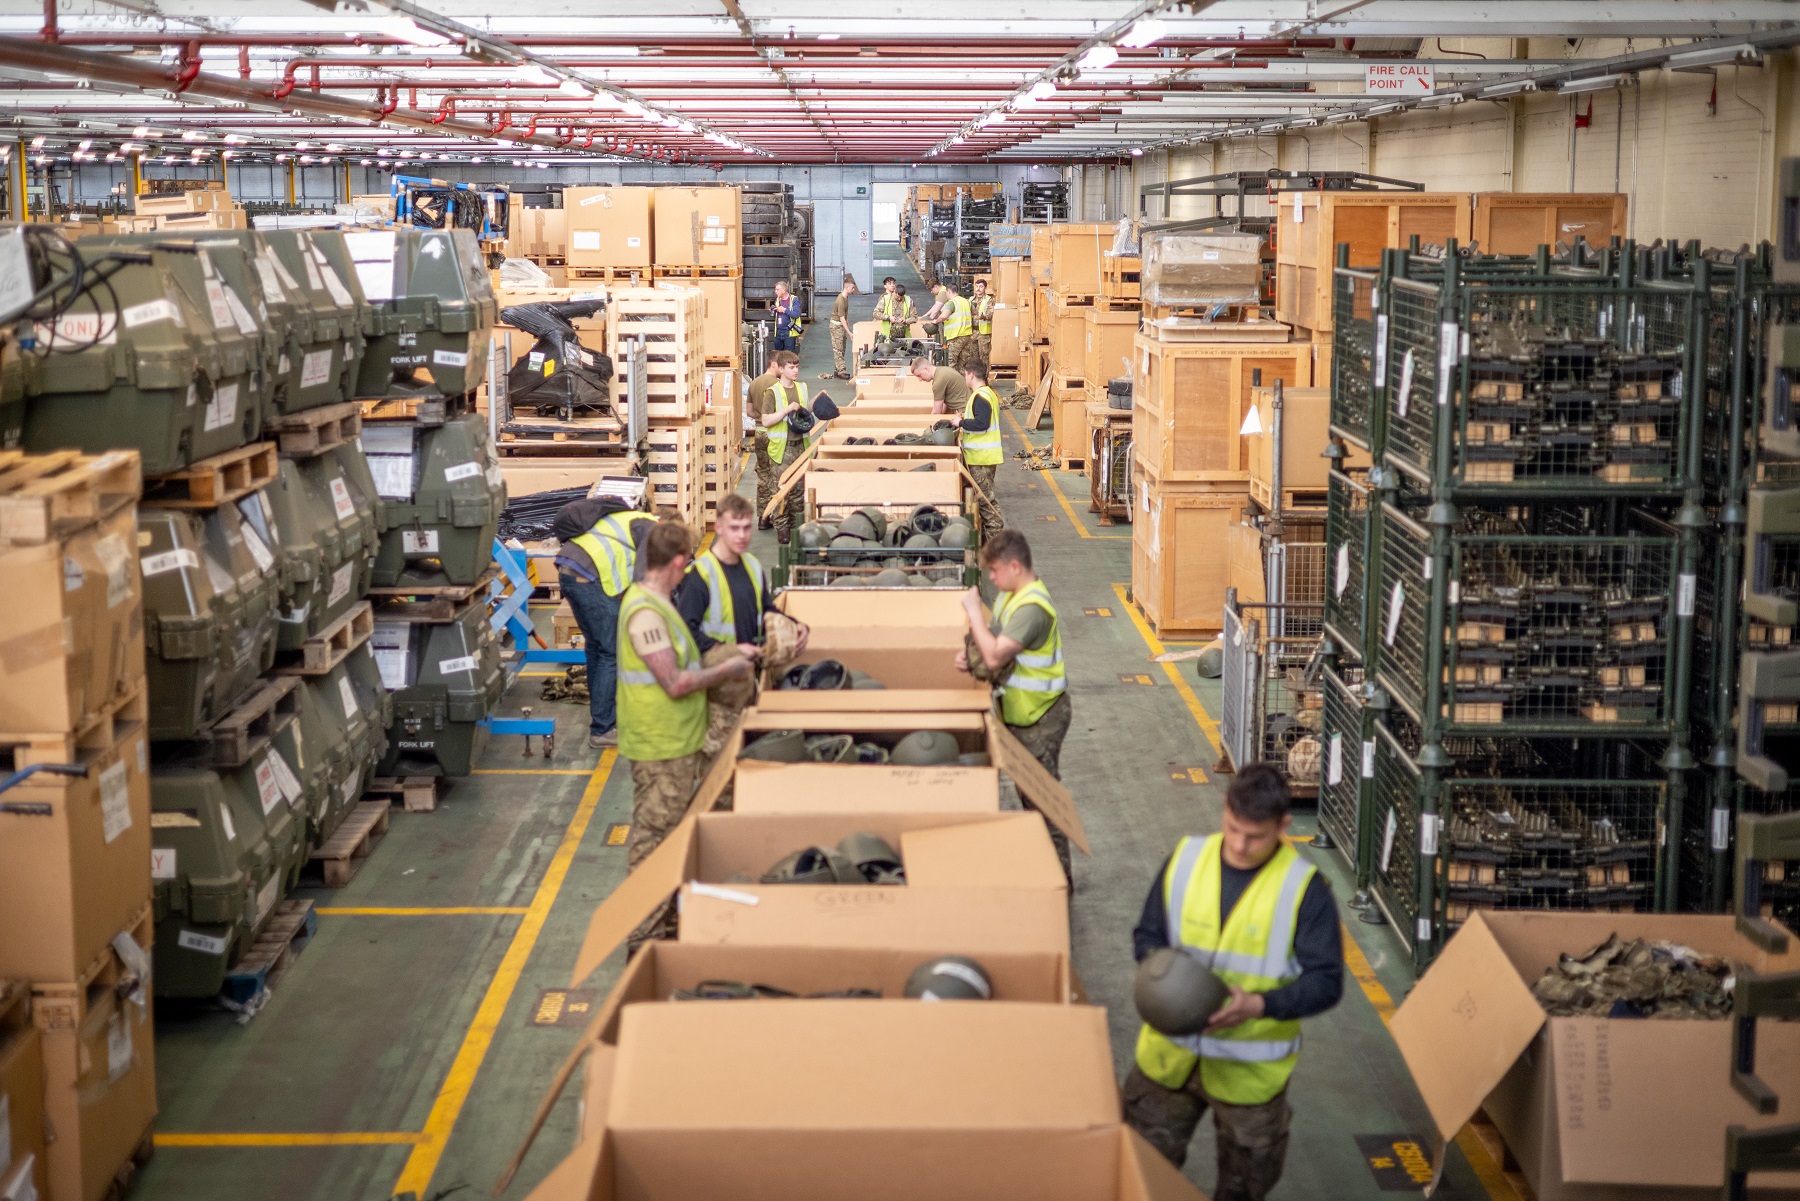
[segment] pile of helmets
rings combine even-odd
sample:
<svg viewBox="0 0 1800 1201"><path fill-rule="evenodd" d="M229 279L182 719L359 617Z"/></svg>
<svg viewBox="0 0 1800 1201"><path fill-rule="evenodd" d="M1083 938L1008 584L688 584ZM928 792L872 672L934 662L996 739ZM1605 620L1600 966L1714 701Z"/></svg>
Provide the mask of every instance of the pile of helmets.
<svg viewBox="0 0 1800 1201"><path fill-rule="evenodd" d="M760 883L769 885L780 884L898 885L906 883L904 866L899 854L887 841L872 832L857 832L846 836L834 847L810 846L789 853L762 875Z"/></svg>
<svg viewBox="0 0 1800 1201"><path fill-rule="evenodd" d="M763 734L745 746L739 755L740 759L793 763L812 762L855 764L887 764L912 767L935 766L985 767L991 765L985 752L962 752L953 733L936 730L918 730L907 734L896 742L891 749L875 741L861 740L849 733L816 733L809 735L800 730L781 730Z"/></svg>
<svg viewBox="0 0 1800 1201"><path fill-rule="evenodd" d="M835 659L825 659L813 664L796 663L789 667L778 680L776 686L778 690L881 690L886 686L867 673L851 669Z"/></svg>
<svg viewBox="0 0 1800 1201"><path fill-rule="evenodd" d="M923 586L958 581L966 551L974 544L973 526L967 516L948 515L930 504L915 506L904 520L892 521L876 506L867 506L854 511L836 523L807 522L797 532L798 546L804 554L841 566L862 566L882 569L872 575L844 577L835 582L840 586L889 587Z"/></svg>
<svg viewBox="0 0 1800 1201"><path fill-rule="evenodd" d="M921 962L909 975L903 990L906 998L928 1001L992 999L995 990L991 979L983 966L976 960L965 956L944 955ZM834 999L879 998L883 996L881 989L853 986L835 990L801 994L774 985L722 980L705 980L692 987L671 990L669 1001L779 999Z"/></svg>

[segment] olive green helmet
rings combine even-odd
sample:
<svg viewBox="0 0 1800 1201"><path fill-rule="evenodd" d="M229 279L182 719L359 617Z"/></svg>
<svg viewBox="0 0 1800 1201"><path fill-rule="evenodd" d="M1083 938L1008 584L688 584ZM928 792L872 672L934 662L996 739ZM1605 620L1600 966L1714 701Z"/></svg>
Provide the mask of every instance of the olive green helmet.
<svg viewBox="0 0 1800 1201"><path fill-rule="evenodd" d="M930 766L956 763L960 749L953 735L943 731L929 730L919 730L907 735L896 745L890 757L892 764L907 766Z"/></svg>
<svg viewBox="0 0 1800 1201"><path fill-rule="evenodd" d="M932 586L932 581L928 576L921 572L915 572L909 576L909 585L916 587L928 587Z"/></svg>
<svg viewBox="0 0 1800 1201"><path fill-rule="evenodd" d="M958 549L966 549L973 543L973 528L963 520L959 519L948 524L938 536L938 545L945 548Z"/></svg>
<svg viewBox="0 0 1800 1201"><path fill-rule="evenodd" d="M851 761L854 751L854 738L846 733L838 735L817 735L806 739L806 757L814 762L827 763L839 763Z"/></svg>
<svg viewBox="0 0 1800 1201"><path fill-rule="evenodd" d="M890 525L885 534L883 541L885 546L892 547L902 546L913 533L909 525L903 522L898 522Z"/></svg>
<svg viewBox="0 0 1800 1201"><path fill-rule="evenodd" d="M1195 661L1195 670L1198 677L1204 679L1216 679L1222 675L1223 654L1222 647L1209 645L1201 650Z"/></svg>
<svg viewBox="0 0 1800 1201"><path fill-rule="evenodd" d="M838 845L837 850L848 858L863 880L872 884L903 884L905 880L903 863L899 854L888 842L877 835L867 832L857 832L846 836Z"/></svg>
<svg viewBox="0 0 1800 1201"><path fill-rule="evenodd" d="M931 1001L954 1000L987 1000L993 998L993 984L985 969L976 960L962 956L949 955L935 958L920 964L909 976L904 991L907 998Z"/></svg>
<svg viewBox="0 0 1800 1201"><path fill-rule="evenodd" d="M739 758L777 762L796 763L804 761L806 757L805 735L801 730L771 731L757 738L740 752Z"/></svg>
<svg viewBox="0 0 1800 1201"><path fill-rule="evenodd" d="M1150 1027L1168 1036L1178 1037L1201 1033L1208 1019L1228 1000L1229 990L1214 972L1193 956L1179 949L1166 947L1155 950L1140 963L1134 983L1134 1001L1139 1014Z"/></svg>
<svg viewBox="0 0 1800 1201"><path fill-rule="evenodd" d="M839 552L860 550L863 544L863 539L854 533L845 531L839 533L832 538L828 547L833 551Z"/></svg>
<svg viewBox="0 0 1800 1201"><path fill-rule="evenodd" d="M871 578L870 583L872 587L890 588L903 587L907 585L906 573L898 568L888 567L877 573Z"/></svg>
<svg viewBox="0 0 1800 1201"><path fill-rule="evenodd" d="M853 535L863 541L880 541L875 525L862 509L845 517L839 524L839 536Z"/></svg>
<svg viewBox="0 0 1800 1201"><path fill-rule="evenodd" d="M848 687L848 669L841 662L834 659L824 659L808 667L800 685L803 690L839 690Z"/></svg>
<svg viewBox="0 0 1800 1201"><path fill-rule="evenodd" d="M958 756L958 765L966 767L987 767L991 765L990 756L985 752L968 752Z"/></svg>
<svg viewBox="0 0 1800 1201"><path fill-rule="evenodd" d="M802 525L798 532L798 544L802 547L808 549L817 549L827 546L830 540L826 535L825 526L815 522L809 522Z"/></svg>
<svg viewBox="0 0 1800 1201"><path fill-rule="evenodd" d="M849 673L850 679L849 688L853 690L885 690L886 685L867 673L852 668Z"/></svg>
<svg viewBox="0 0 1800 1201"><path fill-rule="evenodd" d="M921 532L915 534L905 542L905 549L935 549L939 547L939 540L930 533Z"/></svg>
<svg viewBox="0 0 1800 1201"><path fill-rule="evenodd" d="M848 884L866 882L848 858L834 848L811 846L795 851L784 857L763 875L760 882L764 884Z"/></svg>
<svg viewBox="0 0 1800 1201"><path fill-rule="evenodd" d="M922 504L914 508L908 518L908 523L916 532L934 535L942 531L949 519L943 512L932 505ZM932 469L930 465L924 465L927 470Z"/></svg>
<svg viewBox="0 0 1800 1201"><path fill-rule="evenodd" d="M886 517L879 507L873 506L865 506L855 511L869 521L875 531L872 537L877 540L882 540L885 536L888 524Z"/></svg>
<svg viewBox="0 0 1800 1201"><path fill-rule="evenodd" d="M958 444L958 433L956 427L946 426L939 426L929 431L926 438L929 443L936 446L954 446Z"/></svg>

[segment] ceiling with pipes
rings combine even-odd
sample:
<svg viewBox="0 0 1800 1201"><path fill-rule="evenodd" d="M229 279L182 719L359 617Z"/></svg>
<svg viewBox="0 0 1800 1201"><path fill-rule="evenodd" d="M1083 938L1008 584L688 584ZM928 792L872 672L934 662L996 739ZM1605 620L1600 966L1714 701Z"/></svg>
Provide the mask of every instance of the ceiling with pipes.
<svg viewBox="0 0 1800 1201"><path fill-rule="evenodd" d="M35 163L81 163L138 155L157 162L547 163L634 160L718 166L751 163L1057 162L1123 158L1151 150L1539 90L1593 91L1650 70L1708 70L1800 42L1796 6L1786 0L1487 0L1481 3L1393 0L900 0L888 5L822 0L541 0L518 6L456 0L0 0L0 153L22 145ZM1403 94L1371 95L1364 87L1371 64L1429 65L1429 83Z"/></svg>

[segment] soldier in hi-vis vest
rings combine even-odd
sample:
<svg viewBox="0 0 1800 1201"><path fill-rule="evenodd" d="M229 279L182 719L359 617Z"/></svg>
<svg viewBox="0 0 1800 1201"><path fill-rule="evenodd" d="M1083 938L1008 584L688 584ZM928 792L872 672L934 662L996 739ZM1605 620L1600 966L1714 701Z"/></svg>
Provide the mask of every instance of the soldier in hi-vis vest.
<svg viewBox="0 0 1800 1201"><path fill-rule="evenodd" d="M760 496L765 480L771 500L779 488L779 480L784 469L805 451L810 438L792 433L788 421L790 415L809 406L810 396L807 386L799 381L799 357L793 351L776 351L771 360L776 374L775 383L765 392L757 421L766 436L763 451L756 456ZM803 523L803 487L795 486L773 518L778 542L788 542L791 530Z"/></svg>
<svg viewBox="0 0 1800 1201"><path fill-rule="evenodd" d="M1209 1107L1216 1117L1218 1170L1216 1201L1262 1201L1282 1176L1291 1113L1285 1092L1301 1048L1301 1021L1334 1007L1342 996L1344 968L1340 921L1329 884L1285 836L1291 821L1288 783L1273 766L1257 763L1238 771L1226 792L1220 834L1185 837L1157 875L1134 933L1134 951L1139 962L1161 947L1174 947L1202 961L1229 987L1230 999L1197 1035L1172 1038L1143 1025L1122 1094L1127 1122L1177 1166L1184 1163L1192 1136Z"/></svg>
<svg viewBox="0 0 1800 1201"><path fill-rule="evenodd" d="M969 301L958 294L953 284L946 284L935 288L936 304L920 319L926 323L942 321L942 340L946 348L948 366L960 370L964 368L976 349L973 309Z"/></svg>
<svg viewBox="0 0 1800 1201"><path fill-rule="evenodd" d="M552 532L561 545L555 560L561 590L583 635L590 709L589 746L597 750L616 745L615 679L617 656L616 635L620 600L636 575L638 546L656 520L647 513L624 508L616 497L582 497L560 508L554 518Z"/></svg>
<svg viewBox="0 0 1800 1201"><path fill-rule="evenodd" d="M991 362L993 319L995 300L989 289L989 281L984 277L974 281L971 302L975 323L976 346L974 353L983 362Z"/></svg>

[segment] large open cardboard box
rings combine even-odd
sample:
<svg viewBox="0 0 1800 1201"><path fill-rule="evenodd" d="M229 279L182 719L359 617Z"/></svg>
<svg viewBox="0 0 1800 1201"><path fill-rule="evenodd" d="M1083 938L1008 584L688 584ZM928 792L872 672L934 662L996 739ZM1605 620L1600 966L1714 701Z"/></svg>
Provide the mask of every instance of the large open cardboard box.
<svg viewBox="0 0 1800 1201"><path fill-rule="evenodd" d="M733 779L733 811L742 814L758 813L949 812L999 813L999 770L991 767L912 767L884 765L805 763L793 764L746 760L738 761Z"/></svg>
<svg viewBox="0 0 1800 1201"><path fill-rule="evenodd" d="M890 522L904 521L918 505L933 505L950 517L964 513L962 473L952 464L940 471L935 463L930 471L881 472L875 464L861 463L806 473L806 512L811 520L837 522L863 507L877 507Z"/></svg>
<svg viewBox="0 0 1800 1201"><path fill-rule="evenodd" d="M676 1201L729 1196L735 1201L917 1201L1192 1201L1202 1195L1122 1123L1103 1011L1089 1007L998 1002L933 1005L849 1000L840 1001L630 1006L621 1017L617 1053L591 1077L585 1104L602 1115L567 1159L530 1194L531 1201ZM877 1071L808 1070L825 1048L852 1048L879 1066Z"/></svg>
<svg viewBox="0 0 1800 1201"><path fill-rule="evenodd" d="M1736 932L1732 917L1708 915L1482 912L1466 921L1396 1012L1390 1028L1436 1124L1440 1142L1452 1139L1479 1107L1486 1110L1540 1201L1706 1201L1722 1195L1725 1126L1766 1127L1794 1121L1790 1113L1762 1117L1730 1086L1731 1030L1727 1021L1547 1017L1529 988L1563 953L1578 954L1613 935L1667 939L1768 973L1800 970L1800 950L1769 955ZM1758 1071L1791 1101L1800 1100L1800 1023L1762 1022L1758 1026ZM1753 1178L1753 1183L1788 1190L1800 1188L1800 1174Z"/></svg>
<svg viewBox="0 0 1800 1201"><path fill-rule="evenodd" d="M808 645L799 662L811 663L833 658L880 681L886 688L874 692L779 690L773 686L782 671L766 670L757 709L760 713L825 712L877 707L981 712L991 707L990 686L955 668L955 655L963 649L966 625L959 589L788 589L776 600L777 608L809 627ZM756 730L788 727L757 725Z"/></svg>
<svg viewBox="0 0 1800 1201"><path fill-rule="evenodd" d="M903 398L923 398L929 402L932 396L931 384L912 375L909 368L893 367L871 367L855 373L852 380L855 389L854 398L859 401L887 402Z"/></svg>
<svg viewBox="0 0 1800 1201"><path fill-rule="evenodd" d="M940 462L953 467L961 462L961 449L958 445L940 446L925 444L897 445L851 445L841 439L816 442L813 449L815 462L836 470L846 463L869 463L903 472L923 462ZM851 431L850 436L865 436Z"/></svg>

